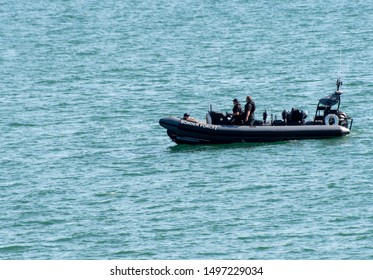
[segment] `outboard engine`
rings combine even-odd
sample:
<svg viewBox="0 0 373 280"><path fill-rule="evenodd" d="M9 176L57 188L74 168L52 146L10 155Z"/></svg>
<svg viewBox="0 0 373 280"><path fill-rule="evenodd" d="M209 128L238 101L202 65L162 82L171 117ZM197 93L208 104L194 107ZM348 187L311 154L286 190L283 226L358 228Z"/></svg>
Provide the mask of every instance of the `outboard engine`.
<svg viewBox="0 0 373 280"><path fill-rule="evenodd" d="M348 128L348 119L350 119L350 117L348 115L341 111L338 112L339 125L343 126L347 128Z"/></svg>

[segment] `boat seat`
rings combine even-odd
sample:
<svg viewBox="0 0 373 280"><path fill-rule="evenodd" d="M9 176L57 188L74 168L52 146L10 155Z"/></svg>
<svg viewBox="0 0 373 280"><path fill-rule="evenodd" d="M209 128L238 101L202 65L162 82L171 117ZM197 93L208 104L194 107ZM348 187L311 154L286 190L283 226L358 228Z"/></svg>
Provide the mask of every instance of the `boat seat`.
<svg viewBox="0 0 373 280"><path fill-rule="evenodd" d="M327 107L323 105L319 105L318 107L317 105L317 110L325 110Z"/></svg>

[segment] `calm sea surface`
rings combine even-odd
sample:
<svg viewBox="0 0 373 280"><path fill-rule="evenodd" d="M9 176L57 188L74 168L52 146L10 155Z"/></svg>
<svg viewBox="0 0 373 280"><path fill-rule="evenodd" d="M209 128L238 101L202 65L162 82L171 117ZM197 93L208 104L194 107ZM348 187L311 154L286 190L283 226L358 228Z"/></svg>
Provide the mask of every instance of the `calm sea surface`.
<svg viewBox="0 0 373 280"><path fill-rule="evenodd" d="M373 259L373 132L373 34L373 7L371 1L323 0L303 1L187 0L149 1L41 0L9 1L0 3L0 259ZM296 107L308 111L312 120L318 99L333 92L338 75L344 80L341 109L354 118L352 132L348 137L326 140L293 141L265 144L245 144L202 146L175 145L158 122L161 117L188 113L203 120L210 104L218 111L231 111L233 97L244 102L245 95L251 95L257 103L257 119L265 109L279 117L282 110Z"/></svg>

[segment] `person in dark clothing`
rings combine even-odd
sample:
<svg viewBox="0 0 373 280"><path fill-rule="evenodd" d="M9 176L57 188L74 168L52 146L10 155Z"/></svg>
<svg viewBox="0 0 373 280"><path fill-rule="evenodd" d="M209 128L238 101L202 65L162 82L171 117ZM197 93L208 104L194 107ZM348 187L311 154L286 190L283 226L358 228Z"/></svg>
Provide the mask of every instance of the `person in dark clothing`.
<svg viewBox="0 0 373 280"><path fill-rule="evenodd" d="M233 98L233 104L234 106L232 111L233 111L232 117L233 116L240 116L243 112L242 107L239 101L235 98L234 100Z"/></svg>
<svg viewBox="0 0 373 280"><path fill-rule="evenodd" d="M235 98L234 100L233 98L233 104L234 106L232 110L233 112L230 122L237 125L242 124L242 114L243 112L242 107L239 101Z"/></svg>
<svg viewBox="0 0 373 280"><path fill-rule="evenodd" d="M251 97L252 96L247 96L246 98L246 102L247 102L245 106L244 117L244 124L252 126L254 122L254 114L256 107L254 102Z"/></svg>

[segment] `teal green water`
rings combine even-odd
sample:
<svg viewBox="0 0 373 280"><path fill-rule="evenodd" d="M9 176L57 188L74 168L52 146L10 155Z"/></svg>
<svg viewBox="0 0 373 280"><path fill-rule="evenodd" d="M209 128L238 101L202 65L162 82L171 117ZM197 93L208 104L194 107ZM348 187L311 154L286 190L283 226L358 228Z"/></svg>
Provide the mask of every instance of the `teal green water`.
<svg viewBox="0 0 373 280"><path fill-rule="evenodd" d="M373 7L369 1L252 1L236 0L142 1L34 0L30 1L3 1L0 5L0 212L0 259L373 259L373 186L372 115ZM312 119L318 99L332 93L338 76L344 80L341 110L354 117L352 133L340 139L295 141L266 144L243 144L208 146L174 145L158 122L161 117L189 112L194 117L203 119L210 103L217 111L230 111L235 96L243 102L248 93L256 100L258 119L264 109L279 116L282 110L297 107L308 111Z"/></svg>

